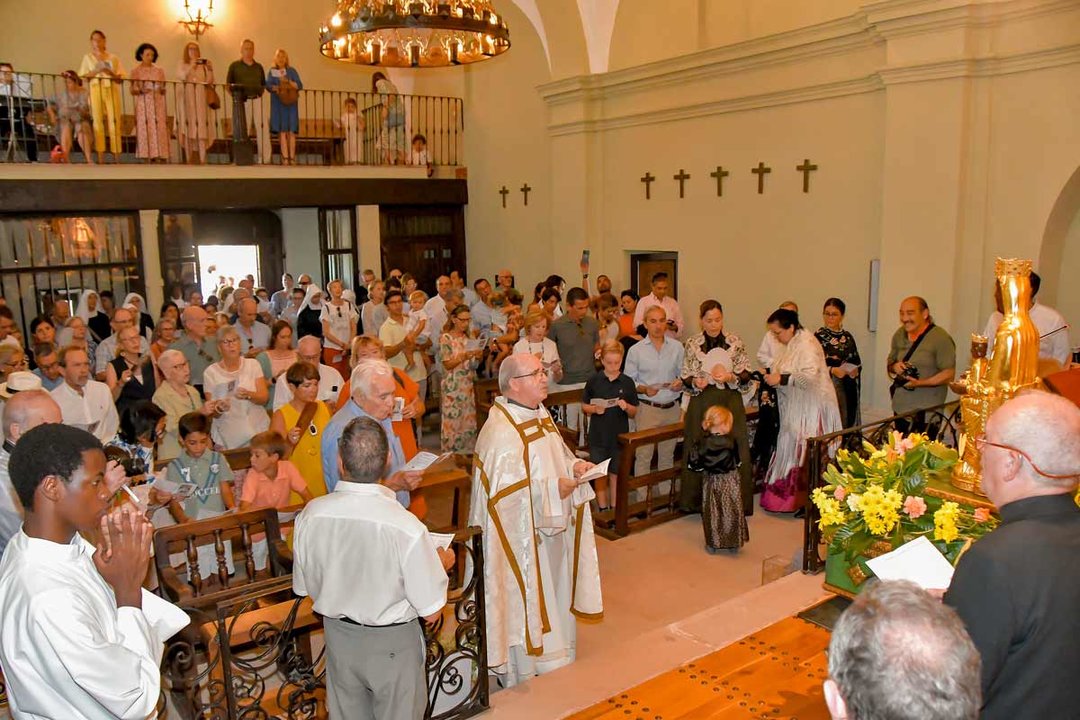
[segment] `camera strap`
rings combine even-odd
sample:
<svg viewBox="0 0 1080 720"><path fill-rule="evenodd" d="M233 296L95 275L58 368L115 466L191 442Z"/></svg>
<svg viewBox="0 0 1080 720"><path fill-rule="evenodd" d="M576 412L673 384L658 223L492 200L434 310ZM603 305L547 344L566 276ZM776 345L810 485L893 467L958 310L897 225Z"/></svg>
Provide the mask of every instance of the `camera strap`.
<svg viewBox="0 0 1080 720"><path fill-rule="evenodd" d="M936 325L931 321L927 327L914 341L900 362L907 363L916 351L923 340ZM892 384L889 389L890 397L892 397L899 388L906 384L907 379L902 376L894 377Z"/></svg>

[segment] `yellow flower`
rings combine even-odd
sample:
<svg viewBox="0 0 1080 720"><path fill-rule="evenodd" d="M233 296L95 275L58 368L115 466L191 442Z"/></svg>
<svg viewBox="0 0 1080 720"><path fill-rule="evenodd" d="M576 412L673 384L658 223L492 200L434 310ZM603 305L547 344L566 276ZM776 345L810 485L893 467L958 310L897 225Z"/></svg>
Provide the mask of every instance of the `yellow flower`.
<svg viewBox="0 0 1080 720"><path fill-rule="evenodd" d="M951 542L957 539L959 532L956 523L960 513L958 504L954 502L945 502L942 506L934 515L934 523L935 527L934 536L934 540L941 540L945 542Z"/></svg>
<svg viewBox="0 0 1080 720"><path fill-rule="evenodd" d="M839 502L833 498L823 497L820 501L814 500L820 512L819 528L823 529L831 526L842 525L845 521L845 517Z"/></svg>
<svg viewBox="0 0 1080 720"><path fill-rule="evenodd" d="M895 491L885 491L879 486L874 485L868 488L862 496L860 507L864 520L870 533L879 536L883 536L889 533L896 525L899 519L899 510L902 504L902 497Z"/></svg>

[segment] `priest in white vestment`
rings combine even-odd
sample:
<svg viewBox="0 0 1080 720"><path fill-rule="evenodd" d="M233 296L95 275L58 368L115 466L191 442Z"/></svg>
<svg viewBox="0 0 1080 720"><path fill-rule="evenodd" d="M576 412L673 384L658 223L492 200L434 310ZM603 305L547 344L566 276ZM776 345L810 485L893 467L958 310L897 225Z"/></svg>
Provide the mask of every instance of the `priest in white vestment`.
<svg viewBox="0 0 1080 720"><path fill-rule="evenodd" d="M548 380L540 360L531 354L515 354L506 359L500 368L499 383L502 395L496 399L476 444L470 524L483 529L488 664L504 687L512 686L532 676L549 672L573 662L576 650L576 617L599 619L603 611L598 564L589 502L594 496L591 486L580 479L593 465L576 457L563 441L542 401L547 397Z"/></svg>

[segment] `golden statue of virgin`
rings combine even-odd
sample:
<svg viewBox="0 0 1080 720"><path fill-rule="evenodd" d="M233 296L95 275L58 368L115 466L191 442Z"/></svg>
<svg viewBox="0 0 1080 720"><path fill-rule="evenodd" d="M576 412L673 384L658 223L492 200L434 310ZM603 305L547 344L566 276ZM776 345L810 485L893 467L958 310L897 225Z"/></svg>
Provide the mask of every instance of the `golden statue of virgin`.
<svg viewBox="0 0 1080 720"><path fill-rule="evenodd" d="M989 339L972 335L972 365L968 373L961 402L962 433L959 444L961 460L954 468L951 483L957 488L982 495L980 454L973 439L985 433L986 421L995 409L1021 391L1036 386L1039 381L1038 374L1039 333L1030 317L1031 295L1030 276L1033 262L1027 260L998 258L994 267L1004 318L993 339L991 359L985 358Z"/></svg>

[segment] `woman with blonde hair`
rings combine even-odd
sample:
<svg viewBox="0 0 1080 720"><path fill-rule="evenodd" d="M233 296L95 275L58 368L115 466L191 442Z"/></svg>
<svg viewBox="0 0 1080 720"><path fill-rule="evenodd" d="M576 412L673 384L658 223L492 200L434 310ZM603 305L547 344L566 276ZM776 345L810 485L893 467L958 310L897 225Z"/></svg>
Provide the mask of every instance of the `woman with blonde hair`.
<svg viewBox="0 0 1080 720"><path fill-rule="evenodd" d="M290 63L288 54L284 49L278 48L275 53L273 63L269 71L266 84L271 94L270 131L278 134L282 161L283 165L295 165L296 155L296 139L299 129L298 92L304 87L298 72Z"/></svg>
<svg viewBox="0 0 1080 720"><path fill-rule="evenodd" d="M191 41L184 46L181 62L178 67L178 78L184 83L177 103L178 119L178 134L180 145L188 163L205 164L207 151L211 141L212 123L212 111L208 104L207 89L214 84L213 66L210 60L201 56L201 50L197 42Z"/></svg>
<svg viewBox="0 0 1080 720"><path fill-rule="evenodd" d="M554 341L547 337L551 321L550 315L542 309L537 309L527 313L524 319L524 328L525 335L513 345L512 352L516 354L524 353L536 355L541 361L548 374L549 388L561 382L563 371L557 347Z"/></svg>

